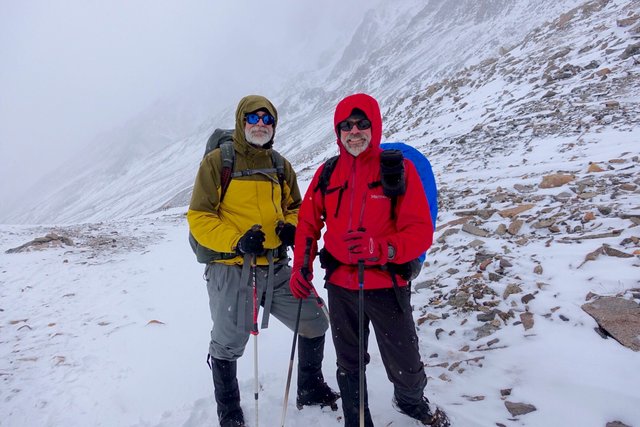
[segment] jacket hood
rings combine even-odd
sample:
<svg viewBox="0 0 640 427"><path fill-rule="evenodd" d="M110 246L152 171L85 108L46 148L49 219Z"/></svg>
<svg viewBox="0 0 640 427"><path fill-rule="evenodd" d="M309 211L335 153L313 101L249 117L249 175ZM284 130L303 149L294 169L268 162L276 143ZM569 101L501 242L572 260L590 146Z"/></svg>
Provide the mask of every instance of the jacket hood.
<svg viewBox="0 0 640 427"><path fill-rule="evenodd" d="M362 93L350 95L339 102L336 108L334 116L334 130L337 137L337 141L341 154L347 153L340 139L340 133L337 128L337 124L347 119L355 108L363 111L371 122L371 139L369 147L364 151L369 151L372 147L377 150L379 148L382 136L382 122L380 110L378 102L372 96Z"/></svg>
<svg viewBox="0 0 640 427"><path fill-rule="evenodd" d="M257 95L248 95L241 99L237 107L236 114L236 121L233 139L244 144L250 144L246 141L245 134L245 123L244 118L246 114L262 109L266 110L274 117L275 121L273 125L273 136L270 142L266 144L263 148L269 148L272 146L275 136L278 119L277 111L274 105L265 97Z"/></svg>

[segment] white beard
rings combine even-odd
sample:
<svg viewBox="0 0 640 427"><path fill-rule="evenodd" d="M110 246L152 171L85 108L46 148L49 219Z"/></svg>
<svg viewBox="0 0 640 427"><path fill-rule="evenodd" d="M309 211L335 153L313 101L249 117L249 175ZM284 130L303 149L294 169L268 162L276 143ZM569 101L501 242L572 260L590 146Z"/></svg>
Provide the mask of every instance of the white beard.
<svg viewBox="0 0 640 427"><path fill-rule="evenodd" d="M248 142L255 145L259 146L263 146L269 142L273 136L273 129L266 127L255 126L250 129L245 131L245 137Z"/></svg>
<svg viewBox="0 0 640 427"><path fill-rule="evenodd" d="M366 150L370 142L370 138L365 134L361 133L356 135L348 134L342 142L347 152L356 157L360 154Z"/></svg>

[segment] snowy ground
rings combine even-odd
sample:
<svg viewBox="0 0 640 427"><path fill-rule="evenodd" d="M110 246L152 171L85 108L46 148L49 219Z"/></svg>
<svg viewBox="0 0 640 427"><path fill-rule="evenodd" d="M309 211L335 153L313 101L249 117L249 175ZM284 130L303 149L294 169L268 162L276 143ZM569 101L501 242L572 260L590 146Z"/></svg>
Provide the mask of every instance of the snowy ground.
<svg viewBox="0 0 640 427"><path fill-rule="evenodd" d="M0 225L0 425L8 427L37 426L217 426L210 373L206 364L210 324L207 294L201 271L188 245L185 208L120 221L62 227ZM601 257L578 268L588 254L605 243L630 253L635 249L620 246L621 239L639 236L631 221L610 215L580 224L586 233L622 228L620 236L569 244L558 241L567 236L533 229L527 220L518 236L488 236L481 245L511 261L508 277L490 283L500 296L494 300L503 311L513 308L517 314L489 336L477 339L477 312L454 309L437 301L452 297L461 278L478 273L472 243L476 237L461 231L446 237L446 244L436 242L417 284L436 282L413 293L414 318L426 320L419 325L421 351L430 379L426 395L449 413L455 427L524 426L559 426L602 427L616 419L630 426L640 426L640 354L594 332L595 321L580 308L588 292L633 298L628 289L639 288L638 255L628 258ZM489 199L499 185L505 188L539 182L542 174L564 170L577 174L577 181L592 176L607 182L606 173L637 182L640 163L631 151L633 134L614 133L585 141L578 151L566 151L563 141L537 141L529 151L503 158L502 176L483 170L453 168L449 173L435 167L443 189L442 202L455 204L441 210L440 225L459 218L454 212ZM260 426L279 426L292 334L276 321L259 333ZM392 389L385 375L375 341L372 345L368 377L372 415L377 426L413 426L417 423L391 409ZM286 425L342 426L341 413L309 407L300 412L294 407L295 374ZM238 366L242 400L248 424L254 427L252 340ZM13 254L4 252L52 231L69 236L75 244ZM591 200L588 208L598 215L594 205L612 203L620 212L640 213L640 197L637 189L607 200L609 190ZM550 195L569 190L567 186L550 190L536 189L536 212L562 212L563 204L554 202ZM535 293L535 298L522 307L519 294L502 299L502 293L510 281L517 281L525 292ZM515 418L505 408L505 400L533 404L538 410ZM329 385L336 387L333 343L327 340L325 372ZM625 163L613 163L601 175L585 173L589 162L606 162L621 157ZM516 321L525 309L534 314L535 325L527 331ZM504 219L496 213L482 225L491 231ZM570 208L580 218L582 203ZM315 285L324 294L318 273ZM497 210L511 206L504 201ZM482 272L484 278L495 263ZM508 398L500 393L511 388ZM545 268L534 274L537 264ZM519 162L526 154L529 163ZM436 239L446 234L439 229Z"/></svg>
<svg viewBox="0 0 640 427"><path fill-rule="evenodd" d="M190 426L217 425L210 372L205 362L210 325L207 294L201 266L196 263L186 240L187 228L183 214L175 213L163 216L138 218L128 222L92 226L92 233L115 236L115 246L95 250L60 247L26 253L0 255L0 380L0 426ZM292 333L277 322L271 322L270 328L259 333L260 425L273 426L280 423ZM405 417L390 410L391 392L375 351L370 376L371 402L375 419L396 425L408 425ZM300 412L294 407L295 374L287 417L287 425L338 425L341 413L311 408ZM239 365L239 379L246 418L253 426L253 337ZM0 244L3 250L17 246L50 230L45 227L2 226ZM336 388L333 344L328 339L325 363L327 380ZM126 236L141 241L152 240L149 246L119 249Z"/></svg>

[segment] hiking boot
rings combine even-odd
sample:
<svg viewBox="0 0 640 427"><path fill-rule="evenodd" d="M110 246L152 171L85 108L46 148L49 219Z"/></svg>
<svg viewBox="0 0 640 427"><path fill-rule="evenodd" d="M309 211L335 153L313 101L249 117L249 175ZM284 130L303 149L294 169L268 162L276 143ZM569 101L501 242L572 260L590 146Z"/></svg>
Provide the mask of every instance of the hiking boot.
<svg viewBox="0 0 640 427"><path fill-rule="evenodd" d="M217 405L217 411L219 422L221 427L245 427L243 412L240 406L240 397L238 384L236 374L237 365L236 361L229 361L212 358L210 358L214 387L214 394Z"/></svg>
<svg viewBox="0 0 640 427"><path fill-rule="evenodd" d="M394 396L392 403L395 409L404 414L421 422L422 424L434 427L449 427L450 423L448 418L444 412L437 408L435 412L432 412L428 399L424 396L416 403L405 403L400 401Z"/></svg>
<svg viewBox="0 0 640 427"><path fill-rule="evenodd" d="M221 422L220 427L246 427L246 425L242 419L238 419L236 420L228 420Z"/></svg>
<svg viewBox="0 0 640 427"><path fill-rule="evenodd" d="M299 410L305 406L320 405L321 407L330 406L335 412L338 408L336 402L340 395L331 389L324 380L321 367L322 365L325 339L325 335L321 336L314 338L307 338L300 336L298 343L298 387L296 404Z"/></svg>
<svg viewBox="0 0 640 427"><path fill-rule="evenodd" d="M342 403L344 418L344 427L360 427L360 413L359 380L359 376L358 372L352 373L346 371L341 368L337 368L337 379L342 399ZM368 405L368 396L365 376L365 383L363 401L364 399L364 427L374 427Z"/></svg>
<svg viewBox="0 0 640 427"><path fill-rule="evenodd" d="M340 394L332 390L324 381L316 384L313 388L302 390L298 390L296 402L296 406L300 410L305 406L314 406L318 405L322 408L329 405L333 411L337 411L338 407L336 401L340 398Z"/></svg>

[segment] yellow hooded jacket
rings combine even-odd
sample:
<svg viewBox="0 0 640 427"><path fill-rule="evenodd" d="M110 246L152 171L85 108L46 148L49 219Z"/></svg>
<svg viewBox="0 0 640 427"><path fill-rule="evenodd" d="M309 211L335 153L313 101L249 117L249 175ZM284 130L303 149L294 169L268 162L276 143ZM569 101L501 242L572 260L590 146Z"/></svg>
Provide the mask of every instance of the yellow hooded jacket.
<svg viewBox="0 0 640 427"><path fill-rule="evenodd" d="M187 218L191 233L199 244L214 251L227 254L235 253L237 244L242 235L256 224L261 225L266 238L264 244L265 249L277 249L282 243L274 231L278 223L282 221L296 225L301 198L295 173L290 163L285 158L284 165L285 180L281 186L275 173L271 176L260 174L232 178L221 204L220 204L222 160L220 148L208 153L202 161L195 181ZM236 111L236 123L233 138L233 145L235 153L234 172L250 169L267 169L273 167L271 149L274 139L263 147L257 147L248 143L245 138L245 114L263 109L269 112L275 119L273 127L274 137L277 123L277 111L271 102L262 96L250 95L241 100ZM226 264L243 264L243 259L240 255L233 258L214 261ZM258 265L268 265L266 257L262 256L257 259Z"/></svg>

